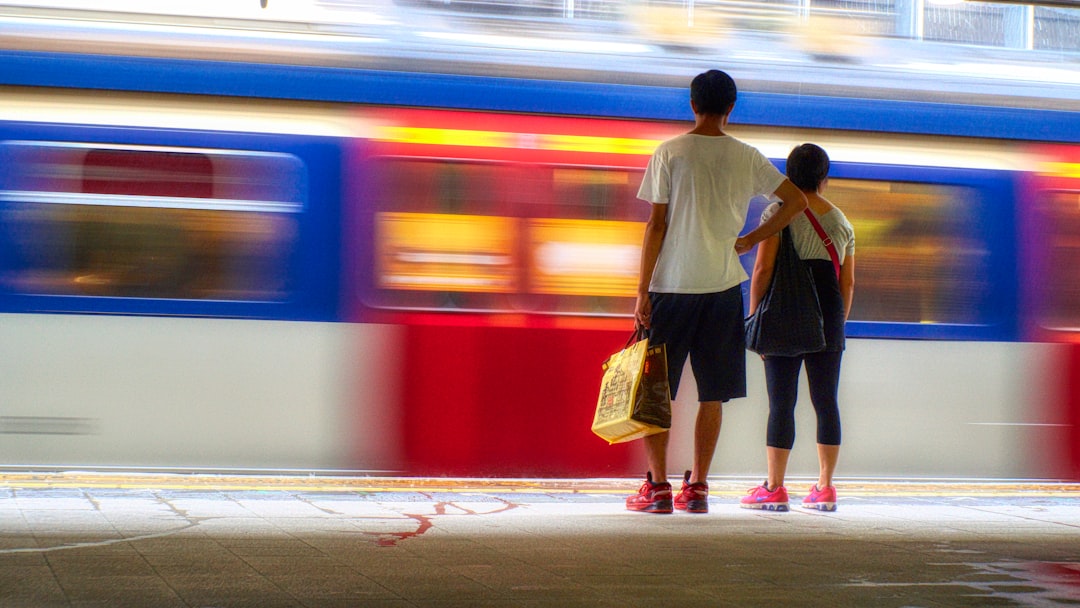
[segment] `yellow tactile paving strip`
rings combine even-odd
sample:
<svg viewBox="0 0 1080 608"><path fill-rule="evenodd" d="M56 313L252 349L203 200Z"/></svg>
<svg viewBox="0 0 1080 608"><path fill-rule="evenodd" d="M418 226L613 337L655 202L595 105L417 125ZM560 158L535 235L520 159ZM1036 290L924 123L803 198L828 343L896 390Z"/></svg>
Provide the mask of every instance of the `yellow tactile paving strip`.
<svg viewBox="0 0 1080 608"><path fill-rule="evenodd" d="M45 488L86 488L213 491L240 492L244 491L392 493L396 492L512 494L625 494L636 490L641 481L634 479L504 479L341 476L278 475L189 474L68 472L24 473L0 473L0 488L20 489ZM1080 498L1080 482L1026 481L916 480L840 480L836 484L843 487L844 496L908 496L947 497L951 496ZM712 496L741 495L757 481L723 478L709 480ZM789 487L812 483L808 481L790 482Z"/></svg>

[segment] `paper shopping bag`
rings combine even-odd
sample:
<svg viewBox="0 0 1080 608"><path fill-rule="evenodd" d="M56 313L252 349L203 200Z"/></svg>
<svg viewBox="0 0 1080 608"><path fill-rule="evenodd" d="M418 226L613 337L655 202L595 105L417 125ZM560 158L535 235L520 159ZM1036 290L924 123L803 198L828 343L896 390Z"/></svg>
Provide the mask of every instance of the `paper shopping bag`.
<svg viewBox="0 0 1080 608"><path fill-rule="evenodd" d="M640 330L632 336L626 347L611 356L603 365L604 372L592 427L593 432L611 444L629 441L669 430L671 423L671 407L667 372L666 351L664 345L650 346Z"/></svg>

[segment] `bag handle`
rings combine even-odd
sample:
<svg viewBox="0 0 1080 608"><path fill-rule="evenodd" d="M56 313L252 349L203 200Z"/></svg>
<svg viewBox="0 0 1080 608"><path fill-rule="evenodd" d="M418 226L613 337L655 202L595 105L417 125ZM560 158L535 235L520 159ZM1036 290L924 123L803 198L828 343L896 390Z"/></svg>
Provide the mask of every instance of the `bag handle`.
<svg viewBox="0 0 1080 608"><path fill-rule="evenodd" d="M821 239L831 258L838 281L840 277L840 265L838 253L831 238L827 235L822 227L810 209L807 208L803 211L810 222Z"/></svg>
<svg viewBox="0 0 1080 608"><path fill-rule="evenodd" d="M639 341L648 337L647 330L642 326L635 326L634 330L628 339L623 348L624 350Z"/></svg>

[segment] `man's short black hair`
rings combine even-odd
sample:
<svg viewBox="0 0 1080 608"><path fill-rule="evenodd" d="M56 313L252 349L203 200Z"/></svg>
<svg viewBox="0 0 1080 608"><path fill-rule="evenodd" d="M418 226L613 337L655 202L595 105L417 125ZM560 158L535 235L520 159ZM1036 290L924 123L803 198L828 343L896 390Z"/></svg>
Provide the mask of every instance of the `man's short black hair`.
<svg viewBox="0 0 1080 608"><path fill-rule="evenodd" d="M796 187L805 192L816 192L828 176L830 165L830 160L825 150L818 146L810 143L805 143L793 149L787 159L786 170L787 176Z"/></svg>
<svg viewBox="0 0 1080 608"><path fill-rule="evenodd" d="M690 89L691 99L694 103L698 113L723 115L729 113L736 100L737 90L734 80L725 72L713 69L700 74L693 79Z"/></svg>

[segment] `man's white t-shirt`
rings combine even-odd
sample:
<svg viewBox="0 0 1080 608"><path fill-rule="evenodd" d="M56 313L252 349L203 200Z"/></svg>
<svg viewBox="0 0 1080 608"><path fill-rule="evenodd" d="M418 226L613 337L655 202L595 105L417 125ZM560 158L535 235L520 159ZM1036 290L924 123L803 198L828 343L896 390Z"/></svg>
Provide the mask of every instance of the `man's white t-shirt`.
<svg viewBox="0 0 1080 608"><path fill-rule="evenodd" d="M745 223L750 201L755 196L773 193L784 182L785 176L757 149L730 136L715 136L684 134L662 143L651 158L637 197L651 203L667 205L667 230L649 287L651 292L699 294L725 291L749 279L735 251L735 242Z"/></svg>

